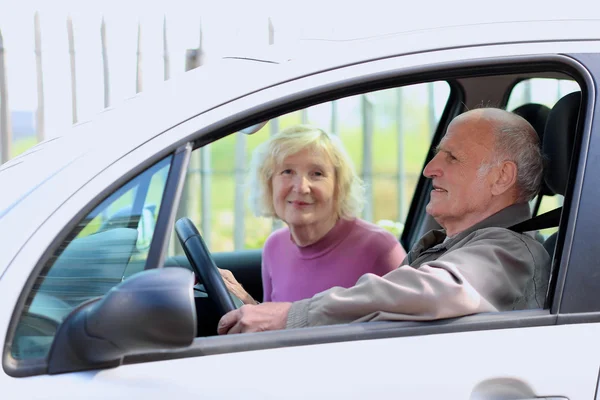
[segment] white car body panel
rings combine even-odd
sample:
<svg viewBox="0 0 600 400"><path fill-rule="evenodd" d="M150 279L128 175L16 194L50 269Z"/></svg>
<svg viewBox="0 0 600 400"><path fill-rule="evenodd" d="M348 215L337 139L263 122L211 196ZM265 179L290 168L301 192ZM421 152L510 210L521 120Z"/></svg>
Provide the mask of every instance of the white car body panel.
<svg viewBox="0 0 600 400"><path fill-rule="evenodd" d="M366 398L389 399L532 399L538 397L564 396L570 400L588 400L594 397L598 376L600 349L588 346L600 335L600 324L482 331L339 343L237 353L128 365L106 370L16 379L8 385L0 381L1 386L13 394L28 392L27 399L135 399L190 398L213 399L233 398L256 399L362 399Z"/></svg>
<svg viewBox="0 0 600 400"><path fill-rule="evenodd" d="M576 400L593 398L597 385L600 351L595 344L600 333L600 324L575 325L494 330L304 346L126 365L107 370L16 378L0 371L0 388L13 397L48 399L163 398L167 396L184 396L204 398L412 398L459 398L488 399L563 396ZM416 31L398 39L394 54L465 45L465 36L473 41L471 45L527 40L546 41L559 38L561 43L512 44L433 51L384 59L389 45L368 47L360 57L383 59L311 75L321 68L319 63L275 65L240 61L229 73L248 73L248 68L270 72L264 79L248 82L241 77L227 82L238 87L201 102L201 85L193 81L226 76L199 70L177 84L164 86L162 102L141 96L130 106L103 114L92 124L82 124L60 139L72 141L72 153L58 155L42 151L26 155L36 165L51 157L65 157L54 168L63 170L46 180L47 175L19 187L20 196L0 204L0 232L3 248L0 254L0 291L3 305L0 309L0 331L4 342L15 304L34 267L65 226L109 186L146 161L183 142L196 132L228 117L263 104L337 82L393 71L400 73L454 61L520 55L578 52L600 52L600 41L575 41L600 36L598 21L562 22L531 24L523 31L524 22L503 24L487 32L477 25L444 30L443 35L436 31ZM16 179L0 172L0 185L16 184ZM353 54L337 62L356 63L357 55ZM168 111L160 108L158 104L169 105ZM509 391L520 385L520 392Z"/></svg>

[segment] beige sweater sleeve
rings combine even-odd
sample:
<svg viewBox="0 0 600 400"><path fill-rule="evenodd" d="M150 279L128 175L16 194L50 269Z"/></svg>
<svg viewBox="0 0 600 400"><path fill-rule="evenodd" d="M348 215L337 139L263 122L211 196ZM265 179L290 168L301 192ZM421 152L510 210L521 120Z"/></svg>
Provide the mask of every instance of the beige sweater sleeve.
<svg viewBox="0 0 600 400"><path fill-rule="evenodd" d="M287 328L382 320L430 320L509 309L522 297L528 282L532 276L534 257L522 235L502 229L491 229L472 233L463 246L447 252L436 260L422 265L417 269L409 266L403 266L381 277L371 274L364 274L353 288L335 287L308 299L293 303L287 318Z"/></svg>

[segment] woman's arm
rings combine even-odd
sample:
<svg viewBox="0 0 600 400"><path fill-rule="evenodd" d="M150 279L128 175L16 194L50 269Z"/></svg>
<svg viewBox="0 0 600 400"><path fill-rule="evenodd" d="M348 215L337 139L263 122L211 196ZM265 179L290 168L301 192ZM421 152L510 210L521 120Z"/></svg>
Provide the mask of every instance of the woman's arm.
<svg viewBox="0 0 600 400"><path fill-rule="evenodd" d="M235 278L231 271L223 269L219 269L219 271L229 292L230 292L237 297L245 304L258 304L258 302L252 298L252 297L242 286Z"/></svg>
<svg viewBox="0 0 600 400"><path fill-rule="evenodd" d="M268 302L272 301L272 286L270 270L268 264L265 259L265 254L263 250L263 255L261 265L262 284L263 288L263 302Z"/></svg>

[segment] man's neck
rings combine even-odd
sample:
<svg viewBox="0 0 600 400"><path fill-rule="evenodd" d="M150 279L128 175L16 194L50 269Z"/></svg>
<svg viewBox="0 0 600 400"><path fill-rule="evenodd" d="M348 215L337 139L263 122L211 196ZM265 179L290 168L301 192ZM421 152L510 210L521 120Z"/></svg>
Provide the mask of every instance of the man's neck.
<svg viewBox="0 0 600 400"><path fill-rule="evenodd" d="M445 220L437 220L438 223L445 229L446 235L452 237L464 231L513 204L509 202L502 202L487 208L484 212L471 213L460 218L453 218Z"/></svg>

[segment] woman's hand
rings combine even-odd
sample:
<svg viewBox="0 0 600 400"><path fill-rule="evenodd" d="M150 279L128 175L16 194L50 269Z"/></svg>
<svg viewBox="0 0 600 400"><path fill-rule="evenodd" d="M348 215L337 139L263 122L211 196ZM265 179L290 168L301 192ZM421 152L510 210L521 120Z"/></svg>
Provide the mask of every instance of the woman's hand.
<svg viewBox="0 0 600 400"><path fill-rule="evenodd" d="M252 305L259 303L253 299L248 292L245 291L242 286L235 278L231 271L223 269L218 268L221 275L227 288L231 293L237 297L245 304L250 304Z"/></svg>

